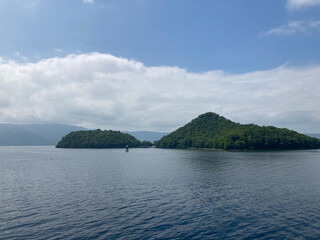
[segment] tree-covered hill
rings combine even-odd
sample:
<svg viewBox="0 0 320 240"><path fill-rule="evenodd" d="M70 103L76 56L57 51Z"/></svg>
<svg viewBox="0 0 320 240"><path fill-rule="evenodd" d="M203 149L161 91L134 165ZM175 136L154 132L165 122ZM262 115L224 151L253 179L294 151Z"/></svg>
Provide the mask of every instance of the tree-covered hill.
<svg viewBox="0 0 320 240"><path fill-rule="evenodd" d="M150 142L144 141L141 142L134 137L128 134L117 131L109 130L101 131L99 128L98 130L88 131L80 131L72 132L63 137L61 141L55 146L58 148L125 148L127 144L130 147L147 147L152 145Z"/></svg>
<svg viewBox="0 0 320 240"><path fill-rule="evenodd" d="M247 149L256 150L279 149L311 149L320 148L320 140L286 129L282 129L274 127L262 127L252 124L244 125L236 123L214 113L209 112L201 115L184 126L157 141L156 143L156 147L163 148L212 148L229 150L227 149Z"/></svg>

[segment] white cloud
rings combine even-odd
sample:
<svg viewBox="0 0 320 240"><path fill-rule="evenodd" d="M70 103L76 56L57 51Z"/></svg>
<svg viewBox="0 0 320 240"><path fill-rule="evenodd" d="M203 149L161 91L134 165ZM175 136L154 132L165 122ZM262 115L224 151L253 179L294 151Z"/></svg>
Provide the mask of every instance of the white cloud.
<svg viewBox="0 0 320 240"><path fill-rule="evenodd" d="M23 61L27 61L29 59L27 57L23 56L20 52L16 51L14 54L17 58Z"/></svg>
<svg viewBox="0 0 320 240"><path fill-rule="evenodd" d="M56 52L61 53L62 53L65 51L59 48L57 48L53 50Z"/></svg>
<svg viewBox="0 0 320 240"><path fill-rule="evenodd" d="M83 0L84 3L93 3L95 1L93 0Z"/></svg>
<svg viewBox="0 0 320 240"><path fill-rule="evenodd" d="M290 10L294 10L306 7L312 7L310 6L320 5L320 0L287 0L287 6Z"/></svg>
<svg viewBox="0 0 320 240"><path fill-rule="evenodd" d="M230 75L221 71L212 71L200 73L193 73L177 67L158 66L148 67L139 62L105 54L92 53L88 54L74 54L59 58L45 59L35 63L19 63L12 61L0 59L0 122L22 123L41 122L54 122L80 125L85 127L94 128L126 130L148 130L169 131L183 125L200 114L205 112L212 111L231 119L243 123L253 123L286 127L304 132L320 132L320 94L320 86L319 82L320 66L304 67L299 68L284 66L269 70Z"/></svg>
<svg viewBox="0 0 320 240"><path fill-rule="evenodd" d="M277 28L274 28L263 33L260 35L279 35L277 36L284 35L292 35L301 33L306 34L311 34L313 30L314 31L320 29L320 20L316 21L304 21L300 20L302 21L291 21L287 24Z"/></svg>

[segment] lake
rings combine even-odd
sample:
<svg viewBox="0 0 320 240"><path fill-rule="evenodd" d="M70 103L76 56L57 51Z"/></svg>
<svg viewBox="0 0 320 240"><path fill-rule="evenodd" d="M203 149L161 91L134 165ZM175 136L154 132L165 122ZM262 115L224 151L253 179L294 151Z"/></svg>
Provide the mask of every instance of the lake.
<svg viewBox="0 0 320 240"><path fill-rule="evenodd" d="M50 147L0 147L0 239L183 239L320 239L320 150L235 152L213 151L149 149L130 149L128 153L123 149L58 149Z"/></svg>

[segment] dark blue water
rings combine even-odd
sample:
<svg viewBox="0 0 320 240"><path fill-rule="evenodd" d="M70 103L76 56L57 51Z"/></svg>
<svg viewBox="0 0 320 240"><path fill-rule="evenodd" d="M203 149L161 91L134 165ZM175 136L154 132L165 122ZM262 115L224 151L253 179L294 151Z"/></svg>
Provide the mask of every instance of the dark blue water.
<svg viewBox="0 0 320 240"><path fill-rule="evenodd" d="M143 149L132 149L127 153L122 149L101 150L79 149L56 149L52 147L0 147L0 239L182 239L320 239L320 151L239 152L223 152L180 150Z"/></svg>

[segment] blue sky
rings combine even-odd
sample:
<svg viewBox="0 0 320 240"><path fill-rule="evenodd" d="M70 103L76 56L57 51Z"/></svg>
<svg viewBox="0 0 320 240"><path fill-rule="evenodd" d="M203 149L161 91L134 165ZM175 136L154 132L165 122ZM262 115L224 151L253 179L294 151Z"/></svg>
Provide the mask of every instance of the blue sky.
<svg viewBox="0 0 320 240"><path fill-rule="evenodd" d="M0 0L0 96L0 122L24 123L39 122L60 122L94 128L111 128L123 130L148 130L171 131L204 112L213 111L239 122L286 127L304 132L320 132L319 86L320 64L320 0L204 0L198 1L176 0Z"/></svg>
<svg viewBox="0 0 320 240"><path fill-rule="evenodd" d="M14 0L10 1L0 0L0 27L2 34L0 41L0 55L11 58L18 52L32 61L42 58L65 55L69 53L82 52L95 52L106 53L139 61L149 66L159 65L176 66L196 72L217 69L233 73L239 73L273 68L283 64L300 65L319 63L320 59L320 24L316 27L292 34L276 34L262 35L267 31L284 26L293 21L320 21L320 5L304 6L292 9L288 5L288 1L274 0L248 0L244 1L234 0L203 0L199 1L177 0L171 1L161 0L96 0L86 3L81 0Z"/></svg>

